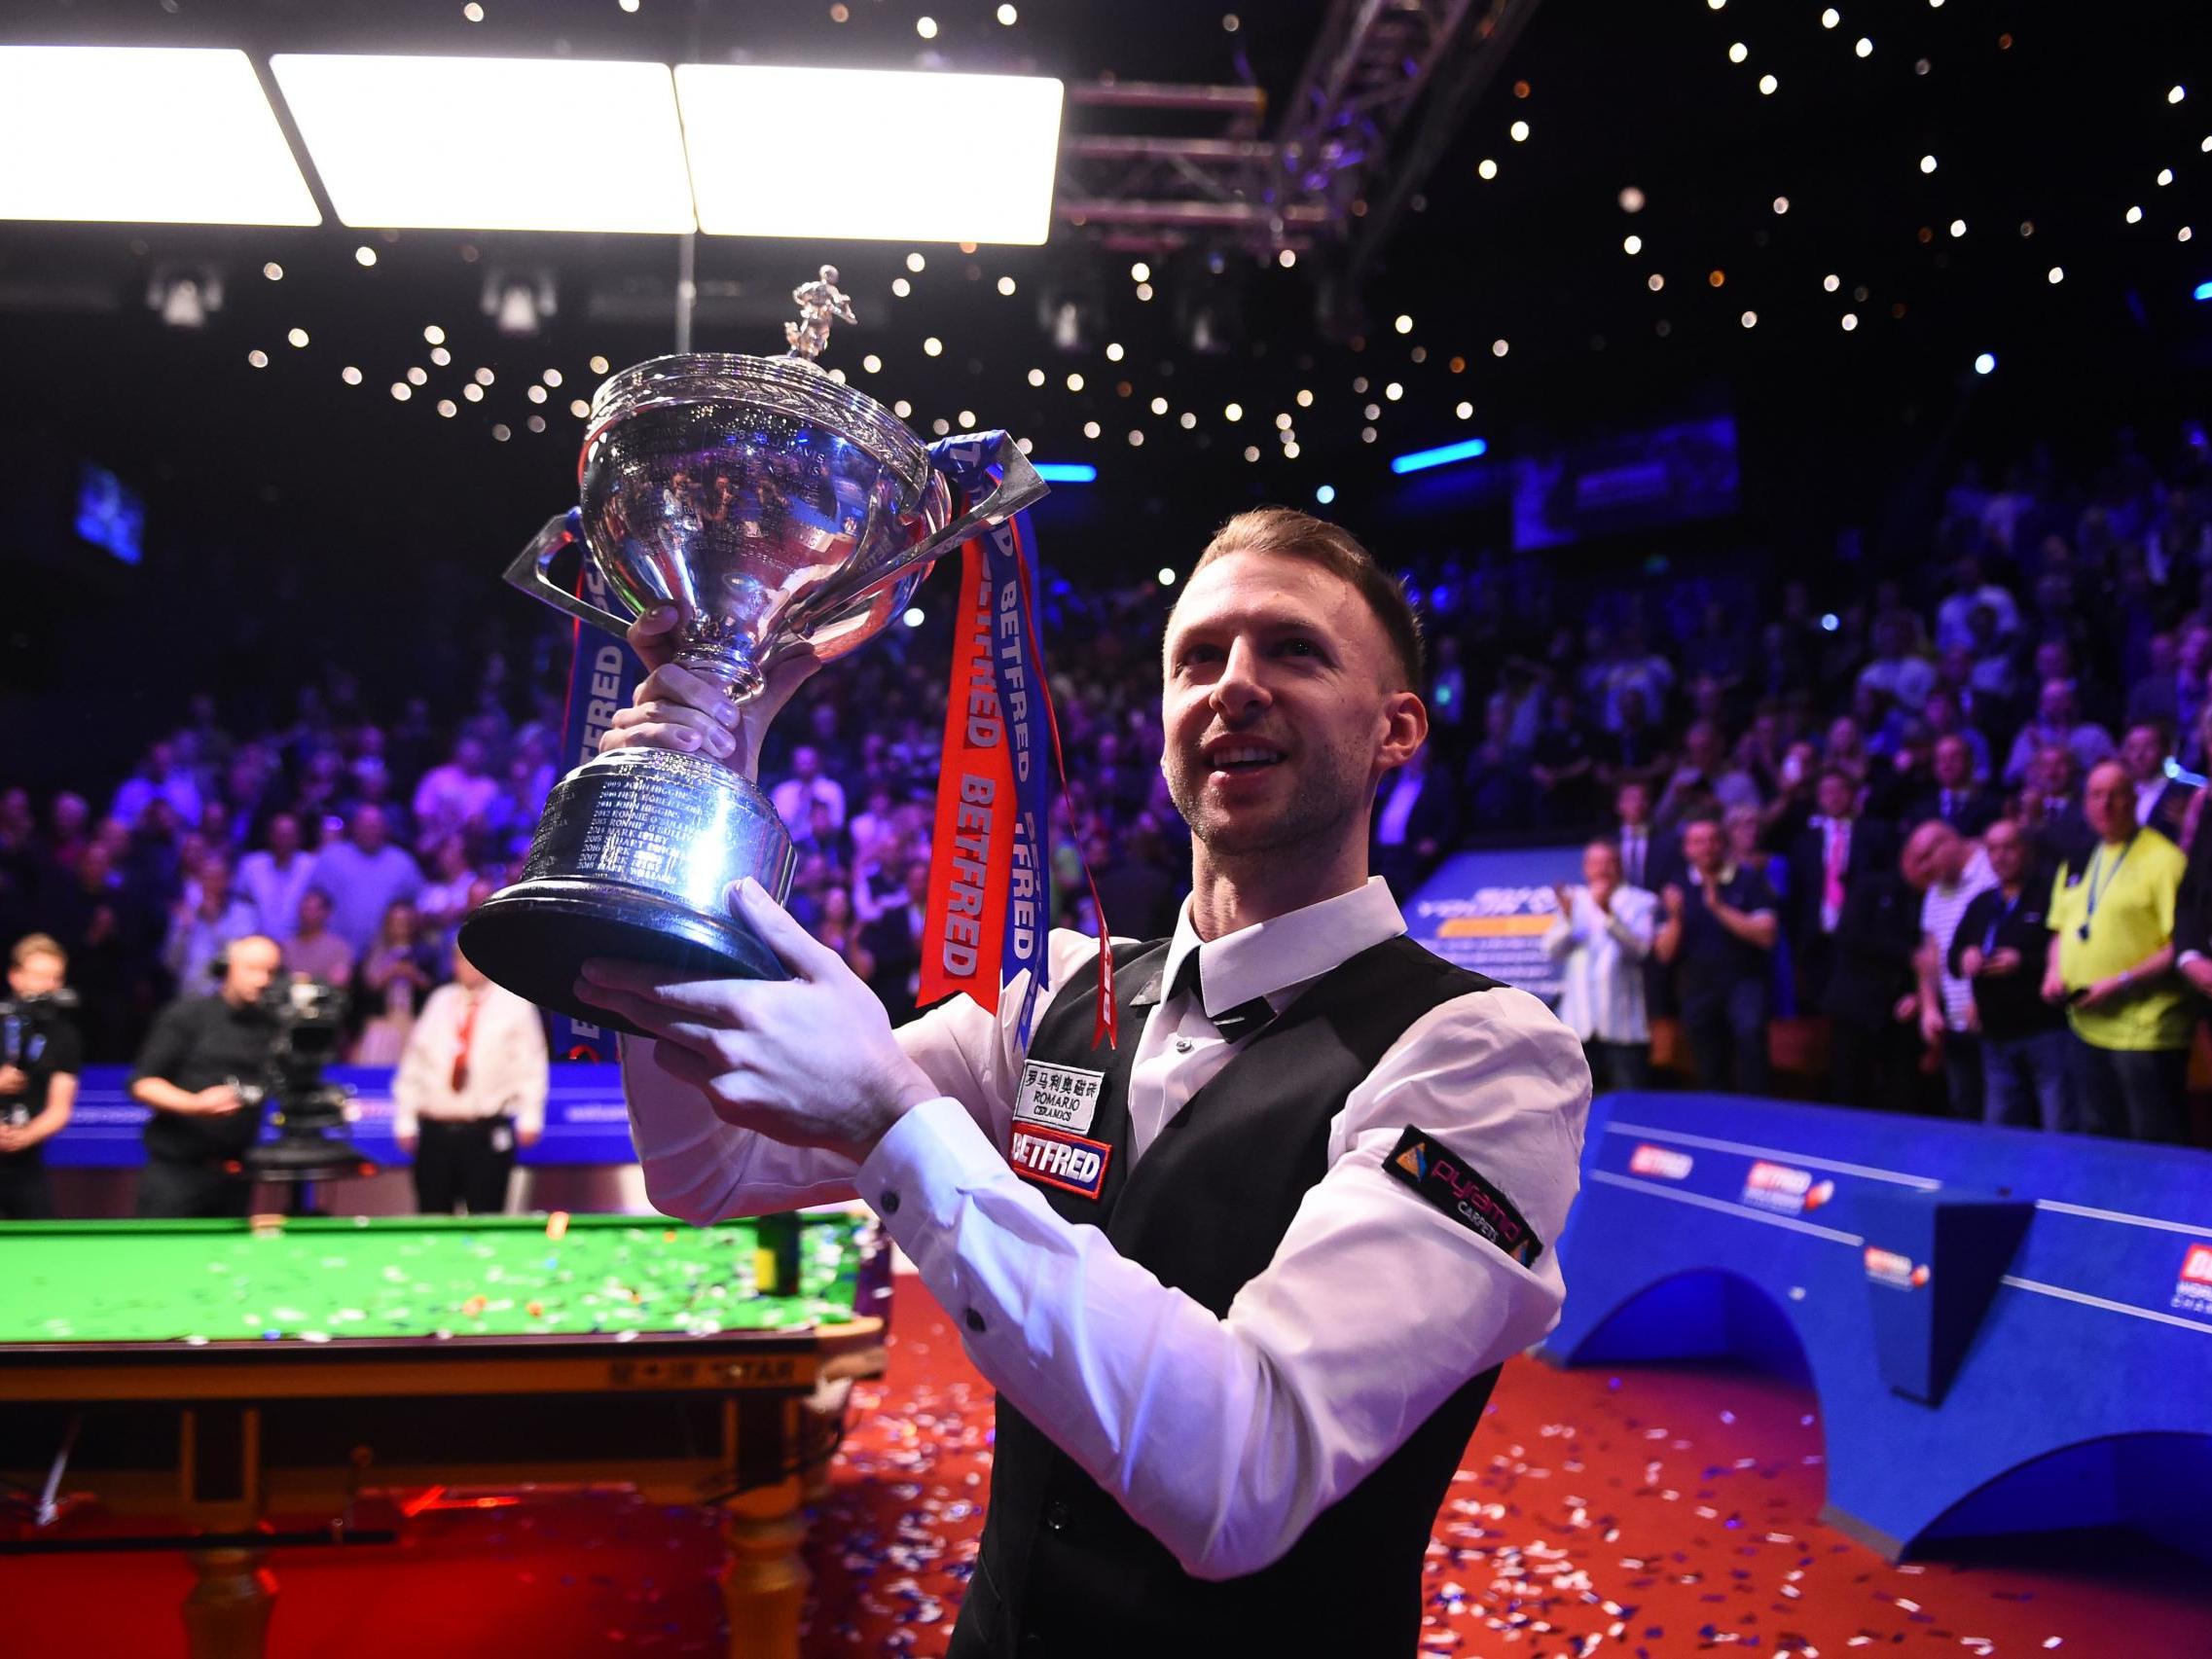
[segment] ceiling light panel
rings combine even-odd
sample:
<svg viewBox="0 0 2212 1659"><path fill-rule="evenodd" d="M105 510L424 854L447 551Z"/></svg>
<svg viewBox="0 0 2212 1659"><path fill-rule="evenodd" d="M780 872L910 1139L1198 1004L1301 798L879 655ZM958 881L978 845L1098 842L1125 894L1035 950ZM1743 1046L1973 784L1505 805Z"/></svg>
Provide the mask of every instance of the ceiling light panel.
<svg viewBox="0 0 2212 1659"><path fill-rule="evenodd" d="M681 130L669 68L657 63L475 57L278 54L272 69L341 221L351 227L682 234L694 228Z"/></svg>
<svg viewBox="0 0 2212 1659"><path fill-rule="evenodd" d="M314 226L322 219L250 61L242 51L217 50L0 46L0 219Z"/></svg>
<svg viewBox="0 0 2212 1659"><path fill-rule="evenodd" d="M683 64L674 70L700 226L709 234L1039 245L1048 236L1063 94L1061 81L1034 77ZM944 161L925 162L949 139L974 159L975 183L967 186Z"/></svg>

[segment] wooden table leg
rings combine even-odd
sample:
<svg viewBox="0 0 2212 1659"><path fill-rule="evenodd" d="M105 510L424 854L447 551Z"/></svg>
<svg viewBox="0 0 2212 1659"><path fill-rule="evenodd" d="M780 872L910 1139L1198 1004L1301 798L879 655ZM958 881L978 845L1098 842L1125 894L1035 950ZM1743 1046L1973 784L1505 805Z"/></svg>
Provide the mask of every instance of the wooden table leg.
<svg viewBox="0 0 2212 1659"><path fill-rule="evenodd" d="M260 1460L261 1415L258 1407L215 1402L179 1411L179 1493L186 1515L208 1533L236 1536L254 1531L261 1518L263 1497ZM278 1581L266 1566L266 1548L237 1544L187 1550L197 1579L183 1605L189 1659L264 1659Z"/></svg>
<svg viewBox="0 0 2212 1659"><path fill-rule="evenodd" d="M190 1659L264 1659L276 1589L276 1578L264 1565L267 1551L256 1548L230 1547L190 1551L188 1558L197 1579L183 1606Z"/></svg>
<svg viewBox="0 0 2212 1659"><path fill-rule="evenodd" d="M720 1577L730 1632L730 1659L798 1659L800 1614L811 1576L800 1552L806 1531L796 1478L726 1501L722 1533L729 1552Z"/></svg>
<svg viewBox="0 0 2212 1659"><path fill-rule="evenodd" d="M722 1503L726 1557L720 1580L727 1612L731 1659L799 1659L799 1625L810 1574L800 1552L806 1531L798 1464L800 1401L786 1395L755 1394L725 1399L723 1415L724 1451L743 1490Z"/></svg>
<svg viewBox="0 0 2212 1659"><path fill-rule="evenodd" d="M841 1443L845 1413L852 1387L852 1378L841 1378L819 1383L813 1395L801 1402L797 1421L799 1435L798 1457L803 1485L803 1500L809 1507L820 1507L832 1495L832 1465Z"/></svg>

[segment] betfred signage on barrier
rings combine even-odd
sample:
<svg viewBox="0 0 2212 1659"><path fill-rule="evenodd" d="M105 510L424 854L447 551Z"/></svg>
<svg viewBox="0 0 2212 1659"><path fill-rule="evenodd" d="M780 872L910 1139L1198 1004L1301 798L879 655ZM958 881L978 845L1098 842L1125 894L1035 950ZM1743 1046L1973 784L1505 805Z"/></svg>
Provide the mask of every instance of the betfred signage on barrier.
<svg viewBox="0 0 2212 1659"><path fill-rule="evenodd" d="M1864 1263L1867 1276L1870 1282L1902 1290L1910 1290L1924 1287L1930 1281L1931 1272L1927 1264L1915 1264L1908 1255L1868 1244L1864 1251Z"/></svg>
<svg viewBox="0 0 2212 1659"><path fill-rule="evenodd" d="M1675 1181L1686 1180L1694 1166L1694 1159L1687 1153L1648 1143L1638 1143L1631 1155L1628 1168L1633 1174Z"/></svg>
<svg viewBox="0 0 2212 1659"><path fill-rule="evenodd" d="M2212 1243L2196 1242L2190 1244L2184 1257L2171 1303L2172 1309L2212 1319Z"/></svg>
<svg viewBox="0 0 2212 1659"><path fill-rule="evenodd" d="M1835 1192L1833 1180L1816 1180L1810 1171L1761 1160L1752 1163L1741 1195L1742 1204L1795 1216L1816 1208L1831 1200Z"/></svg>

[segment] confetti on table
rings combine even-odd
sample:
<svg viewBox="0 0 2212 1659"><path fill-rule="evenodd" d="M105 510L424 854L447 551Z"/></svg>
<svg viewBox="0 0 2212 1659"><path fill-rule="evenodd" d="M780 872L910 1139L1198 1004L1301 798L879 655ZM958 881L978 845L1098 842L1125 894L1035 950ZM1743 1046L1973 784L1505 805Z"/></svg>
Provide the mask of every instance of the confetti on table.
<svg viewBox="0 0 2212 1659"><path fill-rule="evenodd" d="M91 1225L64 1250L42 1251L0 1280L0 1342L161 1342L199 1348L243 1341L344 1344L350 1338L583 1334L623 1330L710 1335L729 1330L796 1328L852 1317L859 1218L813 1217L803 1231L799 1295L764 1297L755 1294L756 1230L747 1220L678 1232L622 1216L427 1223L416 1218L295 1221L284 1227L228 1232L110 1232ZM559 1248L547 1248L556 1219L562 1223Z"/></svg>

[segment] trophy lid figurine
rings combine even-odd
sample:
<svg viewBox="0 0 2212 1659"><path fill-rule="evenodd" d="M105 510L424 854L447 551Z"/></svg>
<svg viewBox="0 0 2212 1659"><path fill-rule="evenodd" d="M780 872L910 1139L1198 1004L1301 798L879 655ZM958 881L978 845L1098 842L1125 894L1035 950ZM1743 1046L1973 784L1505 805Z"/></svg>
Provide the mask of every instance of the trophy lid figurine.
<svg viewBox="0 0 2212 1659"><path fill-rule="evenodd" d="M897 617L936 558L1042 496L1046 487L1010 444L997 487L961 513L925 444L885 407L816 366L834 321L857 321L831 265L792 292L802 317L785 325L787 355L687 354L653 358L610 377L594 396L579 464L580 506L551 521L506 571L509 583L619 639L631 621L552 581L548 566L573 541L589 569L633 615L665 603L677 608L672 660L721 684L737 702L759 695L771 668L793 655L830 661L861 646ZM709 977L783 978L778 957L724 902L730 884L749 874L781 903L794 866L790 837L757 782L704 755L628 747L585 762L553 787L519 879L482 905L461 927L460 947L493 980L537 1004L622 1029L622 1023L573 995L581 962L596 956L648 961Z"/></svg>

